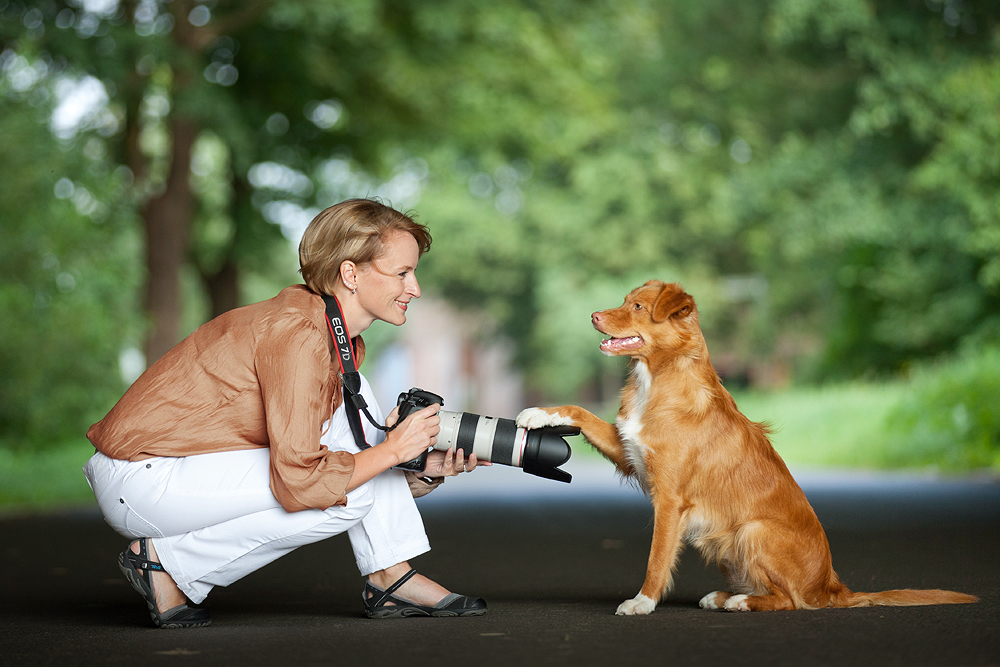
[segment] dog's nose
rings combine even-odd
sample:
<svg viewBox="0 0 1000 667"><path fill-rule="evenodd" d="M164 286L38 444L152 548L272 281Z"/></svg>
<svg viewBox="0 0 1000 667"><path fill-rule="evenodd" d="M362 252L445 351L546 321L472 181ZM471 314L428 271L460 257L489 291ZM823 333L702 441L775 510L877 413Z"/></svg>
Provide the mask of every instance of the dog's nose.
<svg viewBox="0 0 1000 667"><path fill-rule="evenodd" d="M592 314L592 323L596 325L597 324L602 321L603 317L601 312L596 312Z"/></svg>

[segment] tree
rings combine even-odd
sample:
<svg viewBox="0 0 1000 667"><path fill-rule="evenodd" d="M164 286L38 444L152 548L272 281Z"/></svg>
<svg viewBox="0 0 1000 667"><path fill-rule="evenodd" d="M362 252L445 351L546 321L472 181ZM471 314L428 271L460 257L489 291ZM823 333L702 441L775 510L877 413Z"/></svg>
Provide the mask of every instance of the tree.
<svg viewBox="0 0 1000 667"><path fill-rule="evenodd" d="M392 154L446 140L476 154L496 150L525 151L524 120L541 109L571 109L581 85L552 43L566 11L545 16L518 2L494 8L462 1L427 8L422 3L349 1L335 3L308 1L197 4L189 0L108 3L44 2L8 5L6 34L14 35L11 24L30 26L14 48L39 48L103 81L120 128L107 137L119 159L130 168L146 241L146 309L151 323L145 351L150 362L176 342L181 309L178 273L191 252L217 313L237 305L239 272L261 261L279 235L257 212L271 197L274 184L252 185L251 169L265 161L308 176L337 150L374 175L396 166ZM199 140L208 133L223 145L230 171L227 202L215 208L215 224L229 228L211 241L191 229L197 211L206 212L192 187L191 158ZM491 70L501 58L509 66ZM308 201L310 192L299 192L300 199Z"/></svg>

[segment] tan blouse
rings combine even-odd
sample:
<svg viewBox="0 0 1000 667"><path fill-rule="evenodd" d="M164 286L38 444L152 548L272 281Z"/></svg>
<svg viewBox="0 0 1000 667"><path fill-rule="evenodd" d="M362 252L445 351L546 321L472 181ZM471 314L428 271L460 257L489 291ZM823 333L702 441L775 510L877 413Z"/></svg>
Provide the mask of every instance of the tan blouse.
<svg viewBox="0 0 1000 667"><path fill-rule="evenodd" d="M300 284L284 289L274 298L225 313L200 327L145 371L103 420L92 426L86 435L98 450L111 458L133 461L159 456L174 457L270 446L270 488L281 505L288 511L346 505L346 488L355 467L352 453L330 450L319 444L322 426L340 403L339 366L332 360L323 299ZM358 364L363 357L363 345L358 338Z"/></svg>

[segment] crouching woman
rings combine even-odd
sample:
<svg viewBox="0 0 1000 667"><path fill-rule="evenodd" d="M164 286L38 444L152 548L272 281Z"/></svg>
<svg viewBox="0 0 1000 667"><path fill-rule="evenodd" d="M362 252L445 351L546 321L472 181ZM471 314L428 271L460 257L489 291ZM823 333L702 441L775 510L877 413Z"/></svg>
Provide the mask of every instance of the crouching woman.
<svg viewBox="0 0 1000 667"><path fill-rule="evenodd" d="M387 435L366 423L361 447L350 430L323 294L337 298L360 365L365 347L359 335L377 319L402 326L411 300L421 296L414 270L431 241L426 228L398 211L372 200L349 200L322 211L308 227L298 250L305 285L289 286L272 299L224 313L198 329L148 368L104 419L91 427L87 434L97 451L83 469L108 524L133 541L119 557L119 566L134 588L145 598L155 627L197 627L210 624L209 611L199 606L214 586L226 586L301 546L347 531L365 584L363 598L368 617L481 615L487 611L483 599L455 594L411 569L408 560L430 549L414 500L450 476L478 467L474 454L466 460L462 451L431 452L421 474L392 469L433 446L439 431L438 405L414 412ZM361 393L378 422L384 419L367 382L362 378ZM396 409L386 423L396 422Z"/></svg>

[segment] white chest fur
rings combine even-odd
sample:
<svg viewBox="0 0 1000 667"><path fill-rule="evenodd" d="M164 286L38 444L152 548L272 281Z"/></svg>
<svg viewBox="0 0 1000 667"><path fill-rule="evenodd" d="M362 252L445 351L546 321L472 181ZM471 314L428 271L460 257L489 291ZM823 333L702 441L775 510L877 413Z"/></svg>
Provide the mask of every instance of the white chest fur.
<svg viewBox="0 0 1000 667"><path fill-rule="evenodd" d="M636 387L632 408L627 418L617 417L616 426L622 441L626 457L635 473L637 478L643 489L648 491L645 455L648 448L639 435L643 426L643 419L649 397L652 377L644 362L638 361L633 371Z"/></svg>

